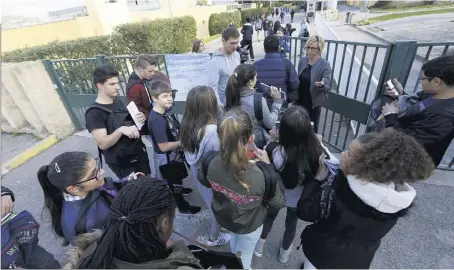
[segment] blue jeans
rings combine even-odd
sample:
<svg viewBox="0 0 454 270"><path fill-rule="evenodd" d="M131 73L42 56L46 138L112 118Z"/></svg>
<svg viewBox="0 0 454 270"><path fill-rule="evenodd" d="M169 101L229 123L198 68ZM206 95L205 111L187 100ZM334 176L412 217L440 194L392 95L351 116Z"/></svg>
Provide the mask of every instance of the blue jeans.
<svg viewBox="0 0 454 270"><path fill-rule="evenodd" d="M254 231L248 234L238 234L232 233L231 235L230 245L232 253L236 254L239 251L241 251L241 260L243 264L243 269L250 269L252 261L253 254L256 244L259 239L263 229L263 225Z"/></svg>

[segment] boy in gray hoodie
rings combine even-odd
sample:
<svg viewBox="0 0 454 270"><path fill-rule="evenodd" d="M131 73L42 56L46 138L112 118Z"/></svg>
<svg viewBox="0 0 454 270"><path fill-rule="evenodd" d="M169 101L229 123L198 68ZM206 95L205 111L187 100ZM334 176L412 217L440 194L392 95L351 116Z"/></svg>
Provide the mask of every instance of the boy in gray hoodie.
<svg viewBox="0 0 454 270"><path fill-rule="evenodd" d="M210 63L209 74L208 72L209 80L209 86L214 90L219 104L225 104L225 92L227 84L228 79L235 69L240 63L241 61L239 53L236 51L239 41L240 32L236 28L230 27L223 31L222 36L222 47L218 50L213 53L212 59Z"/></svg>

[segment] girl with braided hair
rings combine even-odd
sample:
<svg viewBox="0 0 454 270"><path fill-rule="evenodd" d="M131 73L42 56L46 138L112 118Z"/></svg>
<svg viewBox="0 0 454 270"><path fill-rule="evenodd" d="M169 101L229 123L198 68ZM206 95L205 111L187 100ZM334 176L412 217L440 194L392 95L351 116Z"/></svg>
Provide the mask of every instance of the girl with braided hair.
<svg viewBox="0 0 454 270"><path fill-rule="evenodd" d="M165 181L152 178L148 175L131 182L120 191L113 203L103 232L99 231L82 235L78 238L76 247L70 251L68 261L64 268L69 269L75 268L84 269L104 269L108 268L127 269L143 268L147 269L165 269L182 267L197 268L202 268L189 249L180 240L174 243L169 240L172 233L175 214L176 204L170 189Z"/></svg>

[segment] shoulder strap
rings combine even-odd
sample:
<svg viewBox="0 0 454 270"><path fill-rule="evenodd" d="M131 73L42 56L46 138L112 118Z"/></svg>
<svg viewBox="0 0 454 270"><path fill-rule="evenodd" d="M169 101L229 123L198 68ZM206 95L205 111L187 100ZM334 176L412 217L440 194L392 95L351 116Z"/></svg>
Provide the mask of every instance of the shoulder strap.
<svg viewBox="0 0 454 270"><path fill-rule="evenodd" d="M114 113L113 112L113 110L111 110L102 106L101 106L94 104L88 108L85 113L85 116L90 110L94 109L98 109L106 112L110 114Z"/></svg>
<svg viewBox="0 0 454 270"><path fill-rule="evenodd" d="M265 149L269 157L271 162L273 162L273 152L275 148L279 145L277 142L272 142L268 143L268 144Z"/></svg>
<svg viewBox="0 0 454 270"><path fill-rule="evenodd" d="M285 81L288 82L289 82L290 78L289 62L288 64L288 62L289 60L285 58L282 58L284 62L284 66L286 75Z"/></svg>
<svg viewBox="0 0 454 270"><path fill-rule="evenodd" d="M277 181L276 178L277 173L274 169L274 166L267 164L262 161L258 161L255 163L260 170L261 170L264 176L265 184L265 193L263 197L262 205L267 208L268 208L270 200L274 197L276 190Z"/></svg>
<svg viewBox="0 0 454 270"><path fill-rule="evenodd" d="M202 159L201 169L204 176L206 177L208 172L208 169L209 165L214 158L218 155L218 152L213 150L204 154L204 155Z"/></svg>
<svg viewBox="0 0 454 270"><path fill-rule="evenodd" d="M86 231L86 226L85 228L88 210L95 201L100 197L100 193L98 191L94 190L94 191L90 192L88 196L83 202L83 204L79 212L74 229L76 235L87 232Z"/></svg>
<svg viewBox="0 0 454 270"><path fill-rule="evenodd" d="M262 97L261 93L255 93L254 96L254 114L257 120L257 121L261 122L263 119L263 114L262 101Z"/></svg>

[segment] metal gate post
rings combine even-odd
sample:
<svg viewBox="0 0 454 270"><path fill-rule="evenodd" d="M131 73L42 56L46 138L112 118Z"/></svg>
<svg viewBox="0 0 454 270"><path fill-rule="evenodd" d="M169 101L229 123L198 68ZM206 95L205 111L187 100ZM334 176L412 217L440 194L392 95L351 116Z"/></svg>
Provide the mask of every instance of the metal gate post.
<svg viewBox="0 0 454 270"><path fill-rule="evenodd" d="M396 41L393 45L391 49L391 55L387 63L384 63L384 68L386 65L386 72L384 77L382 76L380 83L381 83L382 91L377 91L378 95L382 94L384 89L383 85L386 80L393 78L397 78L404 88L411 70L418 49L417 45L417 41Z"/></svg>
<svg viewBox="0 0 454 270"><path fill-rule="evenodd" d="M96 55L95 57L96 61L96 65L98 66L102 66L103 65L108 64L107 60L105 56L106 55Z"/></svg>
<svg viewBox="0 0 454 270"><path fill-rule="evenodd" d="M59 79L54 67L53 66L51 60L44 59L42 61L49 76L55 87L55 89L59 95L59 96L63 103L74 125L77 130L81 130L83 129L73 112L66 95L63 90L63 85L60 79Z"/></svg>

